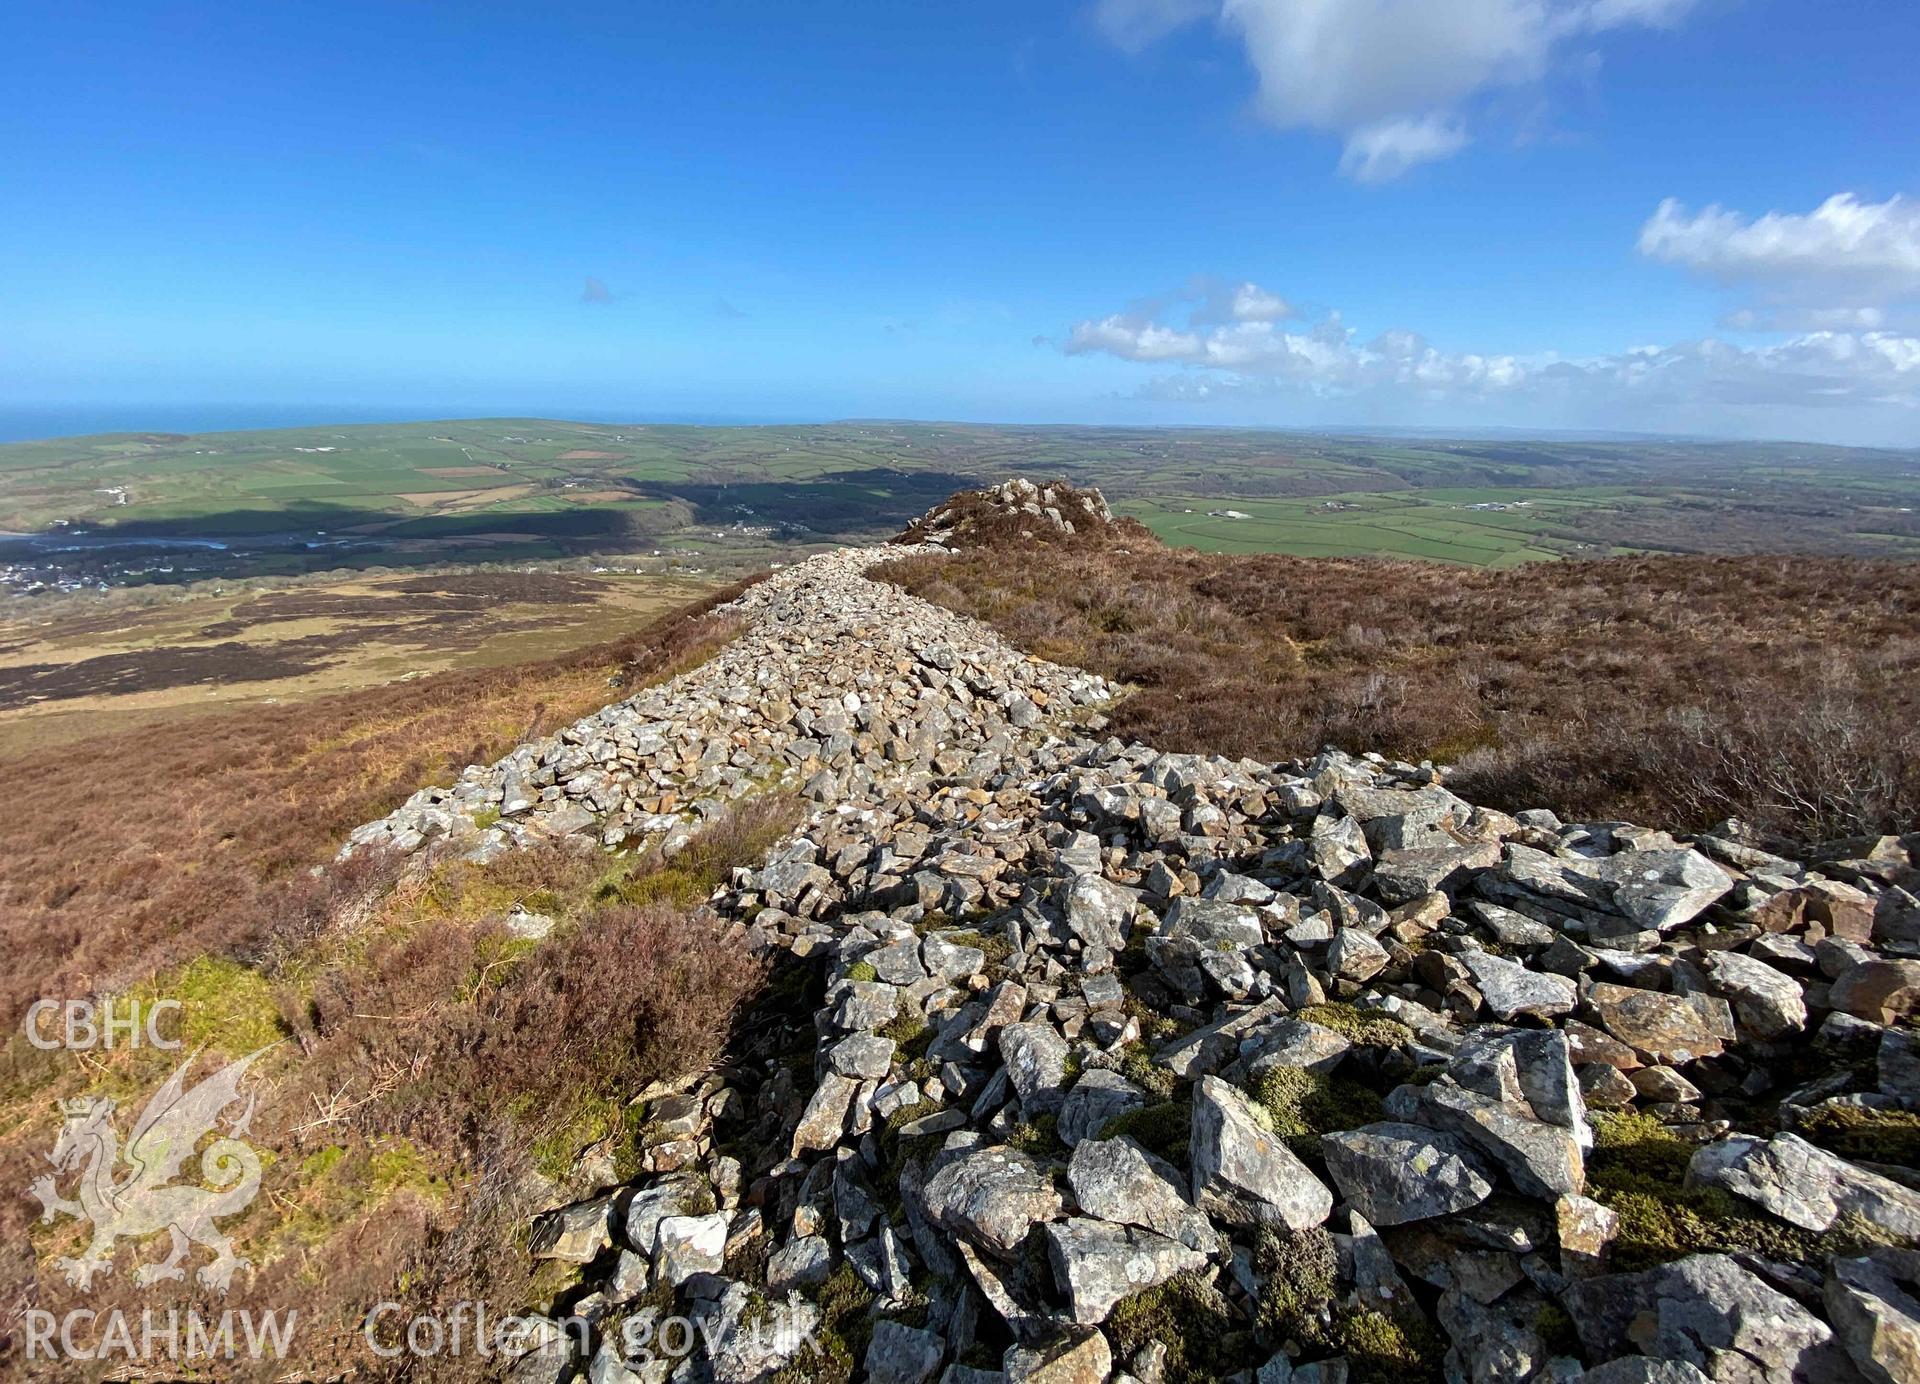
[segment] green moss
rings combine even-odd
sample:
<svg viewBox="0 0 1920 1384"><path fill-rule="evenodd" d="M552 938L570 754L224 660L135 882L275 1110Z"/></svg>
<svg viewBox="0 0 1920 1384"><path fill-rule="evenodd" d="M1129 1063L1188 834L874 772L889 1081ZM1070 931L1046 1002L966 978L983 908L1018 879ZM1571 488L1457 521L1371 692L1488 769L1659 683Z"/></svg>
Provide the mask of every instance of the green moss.
<svg viewBox="0 0 1920 1384"><path fill-rule="evenodd" d="M910 1005L896 1013L895 1017L877 1031L879 1036L892 1040L896 1047L896 1058L902 1062L913 1063L923 1058L935 1036L933 1030L917 1007Z"/></svg>
<svg viewBox="0 0 1920 1384"><path fill-rule="evenodd" d="M1258 1307L1260 1327L1272 1340L1296 1340L1311 1348L1326 1348L1333 1343L1325 1310L1335 1294L1339 1255L1331 1235L1319 1226L1298 1233L1275 1227L1261 1230L1254 1245L1254 1268L1263 1281Z"/></svg>
<svg viewBox="0 0 1920 1384"><path fill-rule="evenodd" d="M1107 1122L1100 1132L1100 1138L1130 1137L1148 1151L1181 1167L1186 1166L1189 1158L1192 1117L1191 1102L1164 1101L1124 1113Z"/></svg>
<svg viewBox="0 0 1920 1384"><path fill-rule="evenodd" d="M488 807L480 810L473 814L473 825L477 830L484 831L496 825L501 819L501 813L498 808Z"/></svg>
<svg viewBox="0 0 1920 1384"><path fill-rule="evenodd" d="M1771 1257L1801 1262L1820 1262L1835 1255L1852 1254L1888 1241L1885 1233L1856 1217L1845 1217L1821 1234L1792 1225L1718 1187L1685 1187L1685 1175L1694 1147L1649 1115L1635 1111L1594 1113L1595 1148L1587 1163L1588 1193L1620 1215L1620 1226L1611 1250L1611 1267L1620 1272L1636 1271L1698 1253L1757 1252Z"/></svg>
<svg viewBox="0 0 1920 1384"><path fill-rule="evenodd" d="M1407 1026L1385 1015L1349 1004L1336 1002L1309 1006L1298 1011L1295 1017L1337 1031L1359 1046L1398 1047L1414 1036Z"/></svg>
<svg viewBox="0 0 1920 1384"><path fill-rule="evenodd" d="M1126 1044L1120 1054L1120 1074L1150 1095L1162 1100L1171 1098L1178 1082L1171 1070L1156 1063L1150 1049L1143 1041Z"/></svg>
<svg viewBox="0 0 1920 1384"><path fill-rule="evenodd" d="M803 1349L797 1357L768 1378L768 1384L848 1384L864 1357L872 1331L872 1308L875 1298L849 1265L842 1263L819 1288L813 1298L822 1315L813 1335L820 1347L819 1354Z"/></svg>
<svg viewBox="0 0 1920 1384"><path fill-rule="evenodd" d="M1541 1339L1549 1355L1579 1357L1582 1351L1576 1327L1570 1316L1560 1306L1550 1303L1543 1306L1536 1315L1533 1325L1534 1330Z"/></svg>
<svg viewBox="0 0 1920 1384"><path fill-rule="evenodd" d="M987 934L975 929L948 930L942 933L943 939L956 946L969 946L982 950L988 966L1003 966L1012 955L1012 943L1004 931Z"/></svg>
<svg viewBox="0 0 1920 1384"><path fill-rule="evenodd" d="M1141 1033L1151 1039L1161 1042L1169 1041L1190 1031L1190 1027L1169 1015L1163 1014L1149 1008L1129 991L1124 1002L1124 1010L1131 1017L1138 1021Z"/></svg>
<svg viewBox="0 0 1920 1384"><path fill-rule="evenodd" d="M1630 1110L1592 1112L1590 1121L1595 1135L1594 1151L1588 1162L1589 1179L1629 1189L1646 1179L1677 1187L1683 1180L1695 1146L1681 1139L1651 1114Z"/></svg>
<svg viewBox="0 0 1920 1384"><path fill-rule="evenodd" d="M330 1145L308 1155L271 1205L284 1217L281 1231L295 1242L307 1245L318 1244L403 1192L438 1204L449 1194L448 1183L436 1174L419 1149L409 1141L397 1138L382 1140L377 1148ZM266 1209L268 1202L264 1199L255 1206Z"/></svg>
<svg viewBox="0 0 1920 1384"><path fill-rule="evenodd" d="M642 906L655 903L684 908L693 906L707 899L713 886L703 873L672 866L632 874L598 892L600 901Z"/></svg>
<svg viewBox="0 0 1920 1384"><path fill-rule="evenodd" d="M846 971L846 978L850 981L860 983L873 982L877 980L877 971L872 964L863 960L855 963Z"/></svg>
<svg viewBox="0 0 1920 1384"><path fill-rule="evenodd" d="M1920 1167L1920 1114L1899 1110L1882 1110L1846 1105L1831 1105L1818 1110L1805 1120L1798 1131L1812 1143L1851 1160L1881 1163L1913 1168Z"/></svg>
<svg viewBox="0 0 1920 1384"><path fill-rule="evenodd" d="M1382 1098L1371 1089L1349 1080L1310 1072L1303 1069L1282 1067L1269 1070L1254 1081L1250 1093L1267 1116L1274 1131L1297 1155L1317 1164L1321 1159L1319 1136L1375 1122L1384 1117Z"/></svg>
<svg viewBox="0 0 1920 1384"><path fill-rule="evenodd" d="M1006 1140L1008 1146L1037 1159L1046 1159L1065 1155L1068 1151L1058 1135L1058 1116L1049 1113L1039 1115L1010 1132Z"/></svg>
<svg viewBox="0 0 1920 1384"><path fill-rule="evenodd" d="M258 972L223 958L201 956L175 972L162 976L135 995L143 1013L155 1001L169 999L179 1002L179 1035L189 1050L205 1047L234 1058L276 1043L287 1033L271 983Z"/></svg>
<svg viewBox="0 0 1920 1384"><path fill-rule="evenodd" d="M1118 1303L1104 1325L1116 1360L1127 1360L1146 1343L1158 1341L1167 1347L1165 1384L1208 1384L1256 1364L1253 1337L1220 1290L1202 1276L1189 1273Z"/></svg>
<svg viewBox="0 0 1920 1384"><path fill-rule="evenodd" d="M1397 1319L1372 1310L1339 1314L1332 1329L1333 1346L1345 1354L1350 1365L1350 1384L1436 1384L1445 1378L1443 1364L1448 1344L1435 1327L1423 1317L1412 1311Z"/></svg>

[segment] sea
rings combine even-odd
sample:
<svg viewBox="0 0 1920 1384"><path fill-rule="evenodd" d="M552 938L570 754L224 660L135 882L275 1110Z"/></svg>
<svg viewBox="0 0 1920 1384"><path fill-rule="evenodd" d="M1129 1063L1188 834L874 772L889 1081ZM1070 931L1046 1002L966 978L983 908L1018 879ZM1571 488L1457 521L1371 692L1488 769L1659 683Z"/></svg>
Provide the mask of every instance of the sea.
<svg viewBox="0 0 1920 1384"><path fill-rule="evenodd" d="M469 402L462 404L423 404L394 407L318 403L302 404L188 404L172 403L0 405L0 443L38 440L122 432L194 433L481 418L537 418L608 424L749 425L821 421L825 420L739 415L687 414L552 407L545 408Z"/></svg>

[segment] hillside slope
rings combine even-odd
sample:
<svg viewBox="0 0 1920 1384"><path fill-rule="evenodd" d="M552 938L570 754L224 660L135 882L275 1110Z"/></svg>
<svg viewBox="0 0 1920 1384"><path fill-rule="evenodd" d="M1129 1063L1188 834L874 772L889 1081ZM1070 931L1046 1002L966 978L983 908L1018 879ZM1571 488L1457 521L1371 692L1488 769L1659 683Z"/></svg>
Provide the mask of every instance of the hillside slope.
<svg viewBox="0 0 1920 1384"><path fill-rule="evenodd" d="M1195 605L1275 601L1257 570L1246 590L1110 520L1097 497L1015 484L941 507L893 549L830 553L780 571L663 644L713 656L557 730L528 733L350 834L302 919L245 967L191 962L208 1040L231 1057L279 1034L256 1134L275 1151L269 1197L234 1228L259 1265L244 1300L269 1304L296 1291L314 1319L302 1362L378 1374L497 1378L502 1362L465 1356L380 1364L358 1322L384 1296L420 1313L477 1297L551 1318L511 1377L664 1378L651 1333L670 1314L700 1323L690 1377L889 1380L1309 1378L1898 1378L1920 1237L1919 836L1867 835L1812 844L1721 820L1680 835L1530 804L1509 814L1433 764L1328 749L1288 755L1222 712L1325 695L1303 670L1325 655L1278 620L1235 643ZM143 1089L164 1067L118 1054L103 1076L16 1065L9 1156L49 1137L49 1097ZM1443 592L1409 577L1405 602L1428 643L1484 658L1494 620L1442 633ZM1150 640L1111 611L1170 639L1144 692L1108 679ZM1705 635L1684 620L1648 624L1644 646L1697 656ZM1040 602L1055 602L1092 671L1047 647ZM1893 620L1906 594L1859 577L1857 616ZM9 1267L21 1301L70 1301L50 1271ZM1139 742L1145 720L1205 693L1166 745ZM894 580L980 610L1005 631L903 592ZM42 1265L73 1240L59 1228L31 1233ZM1544 649L1596 638L1572 625L1531 636ZM1341 570L1387 591L1400 568Z"/></svg>

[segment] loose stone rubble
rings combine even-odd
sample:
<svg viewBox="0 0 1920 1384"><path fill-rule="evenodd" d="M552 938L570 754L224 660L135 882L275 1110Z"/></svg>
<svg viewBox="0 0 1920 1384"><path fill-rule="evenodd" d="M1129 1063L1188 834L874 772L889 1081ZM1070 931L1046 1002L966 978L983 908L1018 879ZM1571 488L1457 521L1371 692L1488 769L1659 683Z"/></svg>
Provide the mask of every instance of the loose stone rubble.
<svg viewBox="0 0 1920 1384"><path fill-rule="evenodd" d="M673 836L726 800L784 779L818 805L804 824L705 905L776 966L774 992L813 997L756 1012L751 1052L652 1097L642 1180L551 1212L533 1227L532 1252L584 1265L572 1311L601 1324L589 1359L524 1358L516 1378L638 1380L1233 1380L1884 1381L1916 1379L1920 1353L1920 1179L1911 1166L1822 1148L1823 1131L1902 1127L1920 1107L1919 836L1839 842L1799 860L1772 853L1732 821L1688 841L1627 823L1564 823L1545 810L1508 815L1459 799L1436 768L1329 750L1304 763L1229 761L1101 740L1101 680L1021 656L987 630L860 575L886 552L832 553L776 575L737 603L751 628L712 663L412 802L354 839L486 853L572 831L621 847ZM678 1311L714 1332L682 1361L627 1349L619 1325ZM1686 1172L1669 1193L1606 1173L1651 1148ZM1678 1244L1648 1247L1663 1195L1687 1201ZM812 1329L823 1347L750 1328L774 1317ZM1750 1248L1713 1239L1731 1225L1761 1236Z"/></svg>

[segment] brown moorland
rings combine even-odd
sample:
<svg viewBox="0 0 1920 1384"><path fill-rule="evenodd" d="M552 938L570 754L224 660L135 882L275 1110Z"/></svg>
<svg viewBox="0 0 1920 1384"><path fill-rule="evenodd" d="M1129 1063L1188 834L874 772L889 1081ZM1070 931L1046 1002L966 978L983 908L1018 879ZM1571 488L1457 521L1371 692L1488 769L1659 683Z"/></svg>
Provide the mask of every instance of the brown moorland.
<svg viewBox="0 0 1920 1384"><path fill-rule="evenodd" d="M299 872L329 859L352 827L385 813L423 784L450 778L468 763L491 761L520 739L569 723L619 695L697 664L729 637L730 624L711 610L743 589L734 586L626 635L555 658L495 668L449 672L295 705L257 707L30 752L0 760L0 797L8 812L7 850L0 854L0 944L10 963L0 975L0 1023L16 1028L25 1003L42 994L82 995L122 987L204 953L244 956L275 928L286 910L314 907Z"/></svg>
<svg viewBox="0 0 1920 1384"><path fill-rule="evenodd" d="M919 595L991 623L1024 649L1137 685L1112 716L1114 733L1169 749L1277 759L1310 755L1323 745L1456 763L1456 787L1472 800L1514 809L1545 805L1571 818L1636 820L1682 830L1736 815L1769 833L1802 840L1908 829L1920 816L1920 564L1794 556L1656 556L1553 563L1497 572L1391 560L1230 557L1168 548L1131 532L1051 547L1043 564L1008 543L889 565L887 577Z"/></svg>

